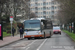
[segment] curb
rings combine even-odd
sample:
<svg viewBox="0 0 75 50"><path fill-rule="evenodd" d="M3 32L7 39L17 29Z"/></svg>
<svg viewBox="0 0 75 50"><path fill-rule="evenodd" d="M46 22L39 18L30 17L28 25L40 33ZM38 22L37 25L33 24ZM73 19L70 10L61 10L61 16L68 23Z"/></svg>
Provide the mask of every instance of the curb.
<svg viewBox="0 0 75 50"><path fill-rule="evenodd" d="M64 32L71 40L75 42L75 40L72 39L68 34ZM62 32L63 32L63 31L62 30Z"/></svg>
<svg viewBox="0 0 75 50"><path fill-rule="evenodd" d="M3 47L9 45L13 43L24 39L24 38L20 39L19 39L15 41L13 41L4 45L0 46L1 49Z"/></svg>

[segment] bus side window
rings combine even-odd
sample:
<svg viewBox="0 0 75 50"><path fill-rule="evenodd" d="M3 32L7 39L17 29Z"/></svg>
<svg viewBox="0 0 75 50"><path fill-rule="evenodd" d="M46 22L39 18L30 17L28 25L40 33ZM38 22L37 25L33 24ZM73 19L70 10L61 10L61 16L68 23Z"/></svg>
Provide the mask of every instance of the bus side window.
<svg viewBox="0 0 75 50"><path fill-rule="evenodd" d="M41 25L43 25L43 22L41 22Z"/></svg>

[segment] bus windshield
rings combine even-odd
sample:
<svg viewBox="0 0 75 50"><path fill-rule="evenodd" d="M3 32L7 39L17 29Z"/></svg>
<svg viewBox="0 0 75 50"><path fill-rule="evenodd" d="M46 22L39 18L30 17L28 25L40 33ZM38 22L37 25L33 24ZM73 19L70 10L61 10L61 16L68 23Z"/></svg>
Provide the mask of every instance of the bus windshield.
<svg viewBox="0 0 75 50"><path fill-rule="evenodd" d="M40 22L26 22L25 25L25 29L24 27L25 31L27 30L28 31L35 31L40 30Z"/></svg>

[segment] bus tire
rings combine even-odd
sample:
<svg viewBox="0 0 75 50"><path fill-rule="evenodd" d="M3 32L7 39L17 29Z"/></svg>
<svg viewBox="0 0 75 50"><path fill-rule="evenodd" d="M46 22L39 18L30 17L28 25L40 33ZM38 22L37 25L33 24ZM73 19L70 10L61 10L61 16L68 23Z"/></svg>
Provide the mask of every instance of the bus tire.
<svg viewBox="0 0 75 50"><path fill-rule="evenodd" d="M51 38L51 31L50 34L49 38Z"/></svg>
<svg viewBox="0 0 75 50"><path fill-rule="evenodd" d="M27 39L30 40L30 38Z"/></svg>
<svg viewBox="0 0 75 50"><path fill-rule="evenodd" d="M44 31L44 40L46 38L45 33Z"/></svg>
<svg viewBox="0 0 75 50"><path fill-rule="evenodd" d="M60 34L61 36L61 33Z"/></svg>

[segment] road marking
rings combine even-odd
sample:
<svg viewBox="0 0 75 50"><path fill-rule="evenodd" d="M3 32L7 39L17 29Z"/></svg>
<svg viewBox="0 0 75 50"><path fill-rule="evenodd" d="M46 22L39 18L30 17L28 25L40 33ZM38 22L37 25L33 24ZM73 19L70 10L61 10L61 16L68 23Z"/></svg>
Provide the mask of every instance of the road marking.
<svg viewBox="0 0 75 50"><path fill-rule="evenodd" d="M26 48L26 50L27 50L31 47L27 47L29 48Z"/></svg>
<svg viewBox="0 0 75 50"><path fill-rule="evenodd" d="M27 47L31 45L38 40L34 40L36 41L32 41L32 43L30 43L30 44L25 47Z"/></svg>
<svg viewBox="0 0 75 50"><path fill-rule="evenodd" d="M39 50L47 40L46 38L41 45L36 49Z"/></svg>
<svg viewBox="0 0 75 50"><path fill-rule="evenodd" d="M36 39L35 41L31 41L33 42L31 43L25 47L23 47L27 50L31 47L28 47L33 44L33 43L37 41Z"/></svg>

